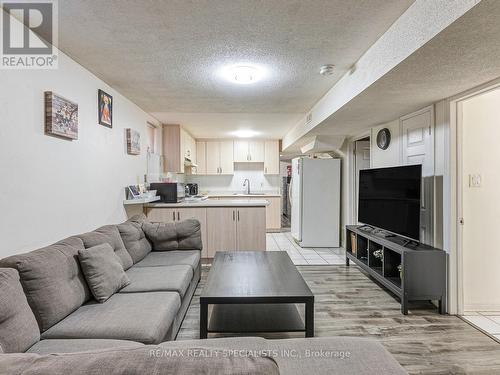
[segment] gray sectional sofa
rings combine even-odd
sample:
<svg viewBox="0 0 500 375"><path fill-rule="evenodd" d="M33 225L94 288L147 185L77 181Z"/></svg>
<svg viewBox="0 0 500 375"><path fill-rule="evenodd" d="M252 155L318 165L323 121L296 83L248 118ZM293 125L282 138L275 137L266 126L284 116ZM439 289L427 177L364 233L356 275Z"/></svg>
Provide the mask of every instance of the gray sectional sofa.
<svg viewBox="0 0 500 375"><path fill-rule="evenodd" d="M70 237L44 248L0 260L0 373L55 374L75 373L110 374L142 374L146 373L169 374L209 373L216 374L300 374L310 372L329 374L406 374L404 370L380 344L369 340L353 338L332 338L289 340L268 340L257 338L240 338L185 341L174 341L200 278L201 273L200 252L202 246L199 223L194 219L170 225L166 230L146 222L144 216L137 216L122 224L104 226L92 232ZM110 244L131 282L101 304L93 298L78 259L79 252L102 244ZM351 353L347 356L307 356L311 351L315 353L325 351L332 353ZM189 350L210 350L210 356L189 355ZM152 242L145 236L145 231L162 233ZM183 355L172 355L172 350L177 351Z"/></svg>

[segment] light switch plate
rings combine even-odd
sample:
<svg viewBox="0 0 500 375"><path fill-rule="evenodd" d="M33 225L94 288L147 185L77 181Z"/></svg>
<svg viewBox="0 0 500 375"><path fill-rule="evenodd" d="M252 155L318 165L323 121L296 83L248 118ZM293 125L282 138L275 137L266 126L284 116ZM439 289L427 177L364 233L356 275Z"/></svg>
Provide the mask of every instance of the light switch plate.
<svg viewBox="0 0 500 375"><path fill-rule="evenodd" d="M470 174L469 177L469 187L473 188L477 188L481 187L482 183L482 178L480 174Z"/></svg>

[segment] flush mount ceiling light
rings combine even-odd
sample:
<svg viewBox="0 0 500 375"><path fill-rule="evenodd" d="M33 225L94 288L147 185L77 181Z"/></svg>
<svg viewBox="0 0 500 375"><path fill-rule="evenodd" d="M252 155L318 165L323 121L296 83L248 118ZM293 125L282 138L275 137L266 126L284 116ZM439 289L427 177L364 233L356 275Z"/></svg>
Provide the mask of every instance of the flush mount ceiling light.
<svg viewBox="0 0 500 375"><path fill-rule="evenodd" d="M326 64L321 67L319 73L324 76L329 76L333 74L335 69L335 66L332 64Z"/></svg>
<svg viewBox="0 0 500 375"><path fill-rule="evenodd" d="M249 138L254 137L260 134L259 132L252 130L238 130L231 133L234 136L240 138Z"/></svg>
<svg viewBox="0 0 500 375"><path fill-rule="evenodd" d="M227 80L233 83L238 84L253 84L259 81L263 78L265 74L265 70L261 67L250 64L238 64L223 68L221 71L222 76Z"/></svg>

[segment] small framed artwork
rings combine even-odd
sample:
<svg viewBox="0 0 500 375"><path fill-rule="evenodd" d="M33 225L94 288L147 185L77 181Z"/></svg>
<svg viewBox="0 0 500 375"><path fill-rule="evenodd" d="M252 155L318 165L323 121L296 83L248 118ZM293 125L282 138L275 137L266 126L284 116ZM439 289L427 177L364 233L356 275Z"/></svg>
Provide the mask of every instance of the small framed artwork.
<svg viewBox="0 0 500 375"><path fill-rule="evenodd" d="M44 93L45 97L45 134L58 137L70 139L71 140L78 139L78 104L75 103L58 95L51 91L47 91Z"/></svg>
<svg viewBox="0 0 500 375"><path fill-rule="evenodd" d="M112 120L113 104L113 100L112 96L103 91L99 89L98 92L98 118L99 124L103 125L107 127L112 128Z"/></svg>
<svg viewBox="0 0 500 375"><path fill-rule="evenodd" d="M127 142L127 153L131 155L139 155L140 153L140 134L138 131L128 128L127 130L126 128Z"/></svg>

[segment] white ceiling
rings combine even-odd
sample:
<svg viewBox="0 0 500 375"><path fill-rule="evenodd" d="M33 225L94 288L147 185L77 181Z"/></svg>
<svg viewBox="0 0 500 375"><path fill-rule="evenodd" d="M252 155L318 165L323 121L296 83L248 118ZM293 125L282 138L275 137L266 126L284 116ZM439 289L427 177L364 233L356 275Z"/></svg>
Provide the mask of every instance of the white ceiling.
<svg viewBox="0 0 500 375"><path fill-rule="evenodd" d="M196 115L187 115L192 133L219 136L235 123L225 121L252 119L252 128L282 136L290 126L288 122L294 114L307 112L411 4L414 0L283 0L263 1L255 0L167 1L155 0L145 1L123 0L116 1L66 0L59 3L59 48L147 111L155 113L166 121L173 121L179 113L202 113L208 119L206 123L195 121ZM261 64L269 70L268 79L254 85L235 85L221 80L217 73L223 65L247 62ZM336 64L336 73L329 77L323 77L318 74L320 66L327 63ZM220 116L225 113L239 113L242 117ZM278 122L270 114L283 115ZM249 113L263 115L253 117Z"/></svg>

